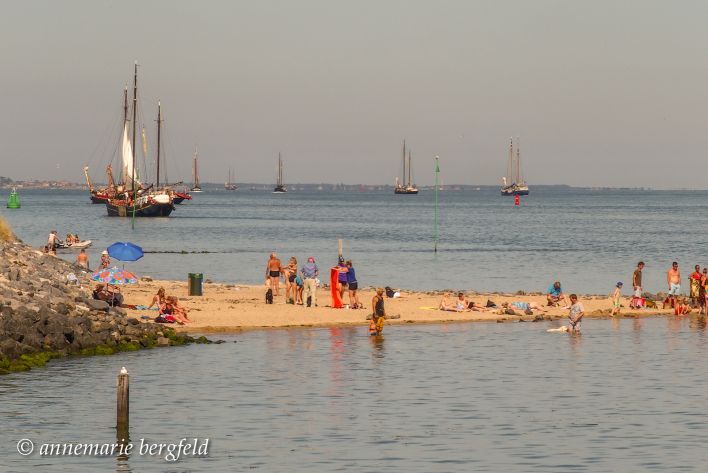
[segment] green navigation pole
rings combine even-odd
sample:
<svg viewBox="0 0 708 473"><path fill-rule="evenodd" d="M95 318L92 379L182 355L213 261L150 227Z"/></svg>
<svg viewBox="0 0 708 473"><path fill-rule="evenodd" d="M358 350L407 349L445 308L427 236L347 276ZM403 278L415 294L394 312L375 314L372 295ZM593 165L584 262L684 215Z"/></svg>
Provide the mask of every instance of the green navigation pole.
<svg viewBox="0 0 708 473"><path fill-rule="evenodd" d="M435 217L434 228L435 232L434 239L434 252L437 253L437 247L439 236L439 211L438 207L439 175L440 170L439 167L439 156L436 155L435 160L436 165L435 170Z"/></svg>

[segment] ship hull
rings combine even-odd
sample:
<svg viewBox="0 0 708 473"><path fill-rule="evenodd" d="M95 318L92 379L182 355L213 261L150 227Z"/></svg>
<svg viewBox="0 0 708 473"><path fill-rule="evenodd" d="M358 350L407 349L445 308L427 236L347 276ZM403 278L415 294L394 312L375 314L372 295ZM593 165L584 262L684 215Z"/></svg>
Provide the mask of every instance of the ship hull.
<svg viewBox="0 0 708 473"><path fill-rule="evenodd" d="M168 217L174 209L174 205L171 201L167 203L159 203L152 200L139 199L139 202L134 206L125 201L113 200L106 201L106 207L108 216L121 217L132 217L134 212L135 217Z"/></svg>
<svg viewBox="0 0 708 473"><path fill-rule="evenodd" d="M525 195L529 195L529 189L527 188L502 188L501 193L502 196L508 196Z"/></svg>
<svg viewBox="0 0 708 473"><path fill-rule="evenodd" d="M105 204L110 198L107 194L99 193L95 191L90 193L90 197L92 204Z"/></svg>
<svg viewBox="0 0 708 473"><path fill-rule="evenodd" d="M192 200L192 197L188 194L179 192L175 192L173 199L173 203L176 205L180 204L185 200Z"/></svg>

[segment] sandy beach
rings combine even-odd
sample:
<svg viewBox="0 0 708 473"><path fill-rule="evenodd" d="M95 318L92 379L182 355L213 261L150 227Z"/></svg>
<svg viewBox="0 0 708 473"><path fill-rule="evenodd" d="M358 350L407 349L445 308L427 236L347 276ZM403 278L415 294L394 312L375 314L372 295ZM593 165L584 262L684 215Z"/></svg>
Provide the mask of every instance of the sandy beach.
<svg viewBox="0 0 708 473"><path fill-rule="evenodd" d="M124 287L123 291L126 304L148 305L159 287L164 287L167 294L178 297L181 304L189 309L192 323L182 326L172 325L181 330L200 332L231 332L250 329L366 325L374 292L372 288L360 291L360 298L366 309L335 309L330 306L329 289L319 288L318 293L318 307L309 308L285 303L283 292L270 306L264 303L265 286L204 283L203 296L188 296L187 283L180 281L152 281ZM534 315L518 315L500 314L498 309L482 312L454 312L437 310L443 291L425 292L404 292L402 298L385 298L387 315L401 318L386 320L389 325L407 323L496 322L531 322L543 316L543 320L562 319L567 316L567 310L560 308L548 308L547 312L534 311ZM546 297L542 294L525 295L489 293L467 293L468 300L484 305L489 299L500 306L503 302L532 301L543 304ZM580 297L588 318L610 318L611 303L610 296L585 295ZM622 301L621 317L641 317L672 314L670 310L654 309L629 310L629 298L625 297ZM143 310L129 310L129 314L154 317L158 312ZM349 299L345 293L345 305Z"/></svg>

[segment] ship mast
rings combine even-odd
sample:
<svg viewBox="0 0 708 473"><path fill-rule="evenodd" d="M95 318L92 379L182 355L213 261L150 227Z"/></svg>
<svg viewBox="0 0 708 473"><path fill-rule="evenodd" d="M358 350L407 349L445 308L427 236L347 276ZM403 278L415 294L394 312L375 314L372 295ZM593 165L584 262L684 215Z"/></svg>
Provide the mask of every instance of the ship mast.
<svg viewBox="0 0 708 473"><path fill-rule="evenodd" d="M516 159L516 181L517 183L521 183L520 166L520 139L521 138L517 137Z"/></svg>
<svg viewBox="0 0 708 473"><path fill-rule="evenodd" d="M405 138L403 141L403 168L402 181L405 181L406 177L406 153Z"/></svg>
<svg viewBox="0 0 708 473"><path fill-rule="evenodd" d="M162 121L161 116L161 104L158 100L158 107L157 130L157 158L156 181L156 187L160 187L160 157L161 135L161 125Z"/></svg>
<svg viewBox="0 0 708 473"><path fill-rule="evenodd" d="M407 187L411 187L411 152L409 149L408 154L408 178Z"/></svg>
<svg viewBox="0 0 708 473"><path fill-rule="evenodd" d="M133 106L133 114L132 151L132 174L131 178L132 182L132 189L135 199L135 175L136 169L135 165L136 153L135 147L136 139L136 125L137 103L137 69L138 65L136 60L134 68L134 83Z"/></svg>
<svg viewBox="0 0 708 473"><path fill-rule="evenodd" d="M513 137L510 138L509 159L507 169L507 175L510 181L506 184L510 186L513 182Z"/></svg>

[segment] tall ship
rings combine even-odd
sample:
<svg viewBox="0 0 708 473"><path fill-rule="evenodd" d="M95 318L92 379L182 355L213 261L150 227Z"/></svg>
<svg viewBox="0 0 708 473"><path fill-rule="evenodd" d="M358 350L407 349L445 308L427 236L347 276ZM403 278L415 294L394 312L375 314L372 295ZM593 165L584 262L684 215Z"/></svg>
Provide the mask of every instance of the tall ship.
<svg viewBox="0 0 708 473"><path fill-rule="evenodd" d="M95 187L89 175L89 166L84 166L84 172L89 192L91 203L96 204L104 204L111 198L115 196L115 183L113 183L111 164L109 164L106 170L107 176L111 176L110 177L108 186L102 187Z"/></svg>
<svg viewBox="0 0 708 473"><path fill-rule="evenodd" d="M278 164L277 183L275 189L274 187L273 193L281 194L282 193L287 193L287 189L283 183L283 164L280 152L278 158Z"/></svg>
<svg viewBox="0 0 708 473"><path fill-rule="evenodd" d="M403 173L400 182L397 176L394 191L395 194L409 194L411 195L420 193L415 184L412 183L412 169L411 152L409 149L406 157L406 144L404 139L403 144L402 160L403 162ZM408 171L407 180L405 183L406 177L406 164L408 164Z"/></svg>
<svg viewBox="0 0 708 473"><path fill-rule="evenodd" d="M198 169L198 151L195 146L195 151L193 157L193 186L191 189L192 192L199 193L203 191L200 185Z"/></svg>
<svg viewBox="0 0 708 473"><path fill-rule="evenodd" d="M508 164L507 165L507 175L502 178L501 196L529 195L529 188L523 178L521 171L521 166L520 147L518 143L518 137L516 149L514 148L513 137L510 140Z"/></svg>
<svg viewBox="0 0 708 473"><path fill-rule="evenodd" d="M234 184L233 181L232 170L233 169L229 168L228 175L228 180L225 184L224 186L225 190L230 191L234 191L238 189L238 185Z"/></svg>
<svg viewBox="0 0 708 473"><path fill-rule="evenodd" d="M136 171L136 154L134 145L136 141L137 95L137 61L134 71L134 79L132 113L132 121L128 117L127 89L125 93L124 108L124 123L121 140L122 145L121 154L122 159L121 182L115 186L115 194L106 201L107 212L109 216L130 217L146 217L169 216L174 208L172 191L152 186L143 186ZM112 171L107 175L109 183L112 183ZM160 115L158 121L158 130L161 123ZM160 148L158 131L158 154ZM132 130L132 140L128 135ZM157 159L159 164L159 153Z"/></svg>

